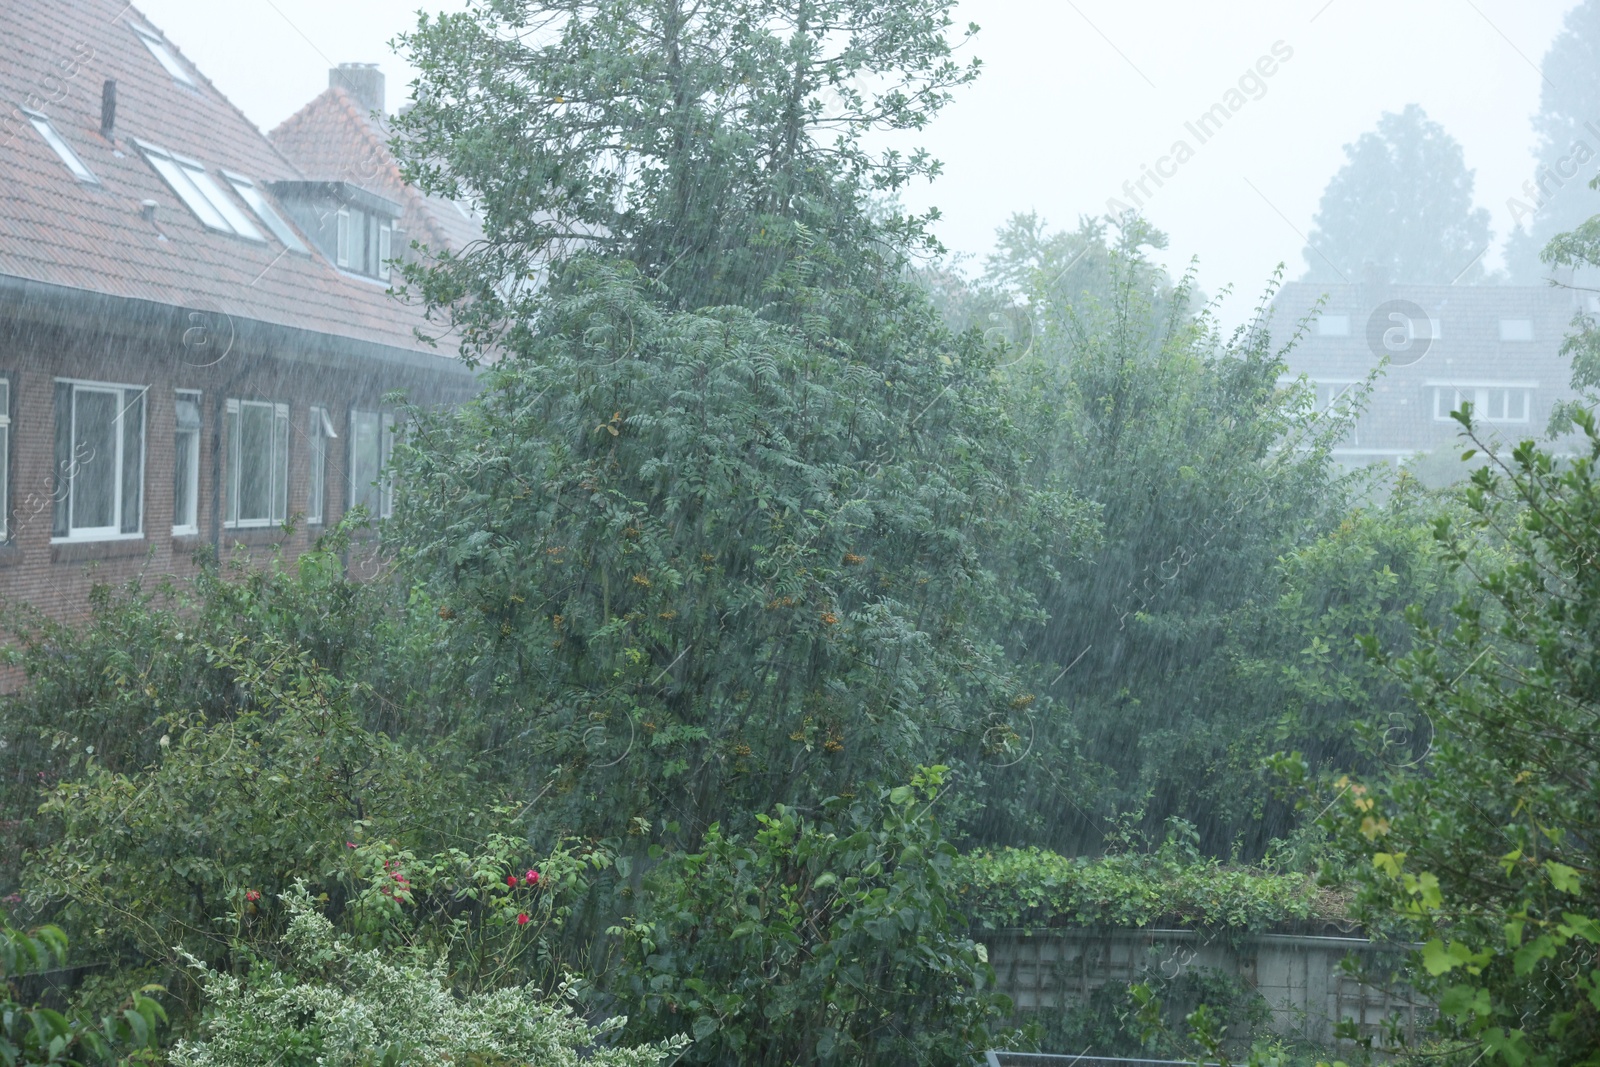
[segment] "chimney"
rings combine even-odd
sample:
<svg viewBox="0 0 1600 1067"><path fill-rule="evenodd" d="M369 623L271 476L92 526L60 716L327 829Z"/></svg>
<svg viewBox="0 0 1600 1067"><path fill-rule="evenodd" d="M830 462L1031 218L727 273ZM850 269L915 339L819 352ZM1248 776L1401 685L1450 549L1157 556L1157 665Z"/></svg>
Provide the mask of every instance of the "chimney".
<svg viewBox="0 0 1600 1067"><path fill-rule="evenodd" d="M117 103L117 82L112 79L106 79L103 84L101 108L101 123L100 132L106 140L114 142L115 126Z"/></svg>
<svg viewBox="0 0 1600 1067"><path fill-rule="evenodd" d="M376 63L343 63L329 71L329 86L344 89L365 111L385 114L385 77Z"/></svg>

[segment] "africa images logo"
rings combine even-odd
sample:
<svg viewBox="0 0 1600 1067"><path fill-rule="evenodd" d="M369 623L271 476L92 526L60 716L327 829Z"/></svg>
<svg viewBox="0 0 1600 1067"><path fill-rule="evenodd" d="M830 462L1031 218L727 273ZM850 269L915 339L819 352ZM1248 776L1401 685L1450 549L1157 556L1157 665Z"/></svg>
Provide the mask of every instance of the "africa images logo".
<svg viewBox="0 0 1600 1067"><path fill-rule="evenodd" d="M1390 365L1396 367L1411 366L1421 361L1430 349L1435 338L1433 319L1418 305L1405 299L1393 299L1380 304L1367 319L1366 334L1368 347L1377 358L1388 360Z"/></svg>

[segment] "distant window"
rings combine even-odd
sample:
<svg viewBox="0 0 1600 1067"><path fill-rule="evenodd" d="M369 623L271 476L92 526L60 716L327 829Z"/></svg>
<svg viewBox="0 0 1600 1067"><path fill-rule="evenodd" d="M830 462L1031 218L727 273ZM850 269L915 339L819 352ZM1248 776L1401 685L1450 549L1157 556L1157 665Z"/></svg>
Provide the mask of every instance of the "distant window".
<svg viewBox="0 0 1600 1067"><path fill-rule="evenodd" d="M238 195L283 244L293 252L308 253L308 247L272 206L258 186L251 180L224 170L223 175Z"/></svg>
<svg viewBox="0 0 1600 1067"><path fill-rule="evenodd" d="M311 407L308 434L309 467L306 523L319 525L325 522L326 507L327 463L331 441L338 439L328 411L324 407Z"/></svg>
<svg viewBox="0 0 1600 1067"><path fill-rule="evenodd" d="M1533 340L1532 320L1528 319L1500 319L1499 324L1500 340L1506 342L1527 342Z"/></svg>
<svg viewBox="0 0 1600 1067"><path fill-rule="evenodd" d="M140 143L140 147L150 164L206 227L227 233L232 233L250 240L265 243L265 237L231 198L227 196L202 164L151 145Z"/></svg>
<svg viewBox="0 0 1600 1067"><path fill-rule="evenodd" d="M0 377L0 542L9 541L11 534L9 519L11 510L9 469L10 455L10 378Z"/></svg>
<svg viewBox="0 0 1600 1067"><path fill-rule="evenodd" d="M175 400L174 457L174 505L173 534L178 535L194 535L198 533L198 502L201 418L200 393L191 391L177 391Z"/></svg>
<svg viewBox="0 0 1600 1067"><path fill-rule="evenodd" d="M348 208L341 208L337 214L336 235L336 262L339 267L349 267L351 262L351 213Z"/></svg>
<svg viewBox="0 0 1600 1067"><path fill-rule="evenodd" d="M1337 315L1323 315L1318 320L1318 335L1343 337L1350 335L1350 316L1345 314Z"/></svg>
<svg viewBox="0 0 1600 1067"><path fill-rule="evenodd" d="M47 117L42 114L24 109L23 113L45 141L54 151L75 177L82 182L99 184L99 180L55 129Z"/></svg>
<svg viewBox="0 0 1600 1067"><path fill-rule="evenodd" d="M388 281L390 275L390 260L392 256L392 229L390 223L384 222L379 226L377 276L382 280Z"/></svg>
<svg viewBox="0 0 1600 1067"><path fill-rule="evenodd" d="M1473 419L1491 423L1525 423L1530 421L1534 386L1485 384L1481 385L1435 385L1434 415L1435 421L1451 421L1452 412L1458 410L1464 402L1472 404Z"/></svg>
<svg viewBox="0 0 1600 1067"><path fill-rule="evenodd" d="M225 431L227 438L227 467L225 524L233 528L261 527L285 522L287 513L289 409L287 404L228 399L225 408Z"/></svg>
<svg viewBox="0 0 1600 1067"><path fill-rule="evenodd" d="M177 81L189 87L197 87L197 83L187 69L177 58L163 39L156 31L134 24L132 28L155 58L159 61L162 67Z"/></svg>
<svg viewBox="0 0 1600 1067"><path fill-rule="evenodd" d="M144 469L145 387L58 380L55 389L55 488L53 536L58 539L105 539L136 536L142 533L142 494Z"/></svg>
<svg viewBox="0 0 1600 1067"><path fill-rule="evenodd" d="M1419 319L1407 318L1408 333L1411 340L1423 339L1430 340L1441 340L1441 321L1435 318Z"/></svg>
<svg viewBox="0 0 1600 1067"><path fill-rule="evenodd" d="M389 518L392 514L392 487L387 469L392 453L393 422L391 414L367 411L352 411L350 415L350 468L352 506L364 506L372 518Z"/></svg>

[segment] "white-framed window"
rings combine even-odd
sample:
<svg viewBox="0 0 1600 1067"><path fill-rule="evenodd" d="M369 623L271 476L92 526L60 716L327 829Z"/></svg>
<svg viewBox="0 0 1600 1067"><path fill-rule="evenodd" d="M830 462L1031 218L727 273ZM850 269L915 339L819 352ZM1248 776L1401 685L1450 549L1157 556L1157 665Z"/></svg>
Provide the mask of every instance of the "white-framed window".
<svg viewBox="0 0 1600 1067"><path fill-rule="evenodd" d="M1324 314L1317 319L1317 332L1319 336L1340 337L1350 336L1350 316L1346 314Z"/></svg>
<svg viewBox="0 0 1600 1067"><path fill-rule="evenodd" d="M336 223L336 262L339 267L348 268L351 262L351 221L351 213L348 208L342 208L337 212Z"/></svg>
<svg viewBox="0 0 1600 1067"><path fill-rule="evenodd" d="M1459 409L1464 402L1472 404L1472 413L1475 420L1491 423L1526 423L1531 420L1533 395L1537 387L1537 383L1502 383L1468 384L1428 383L1434 387L1434 419L1441 422L1452 421L1451 413Z"/></svg>
<svg viewBox="0 0 1600 1067"><path fill-rule="evenodd" d="M147 387L62 379L55 383L55 492L52 535L56 541L117 539L142 536L146 401Z"/></svg>
<svg viewBox="0 0 1600 1067"><path fill-rule="evenodd" d="M338 439L328 409L313 405L310 409L308 433L308 483L306 513L306 523L318 525L325 523L326 509L327 466L332 441Z"/></svg>
<svg viewBox="0 0 1600 1067"><path fill-rule="evenodd" d="M379 225L378 234L378 261L376 265L377 277L385 281L389 280L390 274L390 260L392 256L392 225L387 222L383 222Z"/></svg>
<svg viewBox="0 0 1600 1067"><path fill-rule="evenodd" d="M309 255L309 250L299 236L273 207L258 185L250 179L224 169L223 176L238 195L284 245L292 251Z"/></svg>
<svg viewBox="0 0 1600 1067"><path fill-rule="evenodd" d="M225 429L227 452L225 525L231 528L263 527L283 523L287 516L289 425L289 408L287 404L229 398L225 406Z"/></svg>
<svg viewBox="0 0 1600 1067"><path fill-rule="evenodd" d="M198 535L198 509L201 423L201 395L198 391L178 390L175 395L174 453L174 506L173 535Z"/></svg>
<svg viewBox="0 0 1600 1067"><path fill-rule="evenodd" d="M130 24L132 29L162 66L175 80L189 87L197 87L195 80L188 70L176 57L161 36L154 30L134 24Z"/></svg>
<svg viewBox="0 0 1600 1067"><path fill-rule="evenodd" d="M1442 338L1441 319L1431 318L1419 319L1407 318L1408 334L1411 340L1438 340Z"/></svg>
<svg viewBox="0 0 1600 1067"><path fill-rule="evenodd" d="M388 467L392 453L393 431L393 414L373 411L352 410L350 414L350 452L351 506L364 506L371 518L387 518L392 515L393 497Z"/></svg>
<svg viewBox="0 0 1600 1067"><path fill-rule="evenodd" d="M1499 322L1499 332L1500 340L1504 342L1531 342L1533 338L1532 320L1528 319L1513 319L1501 318Z"/></svg>
<svg viewBox="0 0 1600 1067"><path fill-rule="evenodd" d="M194 160L174 154L162 148L141 142L136 142L149 163L201 222L210 229L237 235L251 241L265 243L266 238L237 204L225 194L204 165Z"/></svg>
<svg viewBox="0 0 1600 1067"><path fill-rule="evenodd" d="M10 485L9 477L11 452L10 379L0 375L0 543L9 541L11 534L9 520L11 512Z"/></svg>
<svg viewBox="0 0 1600 1067"><path fill-rule="evenodd" d="M100 184L97 177L82 160L75 151L55 129L48 118L41 113L22 108L22 112L40 135L77 179L85 183Z"/></svg>

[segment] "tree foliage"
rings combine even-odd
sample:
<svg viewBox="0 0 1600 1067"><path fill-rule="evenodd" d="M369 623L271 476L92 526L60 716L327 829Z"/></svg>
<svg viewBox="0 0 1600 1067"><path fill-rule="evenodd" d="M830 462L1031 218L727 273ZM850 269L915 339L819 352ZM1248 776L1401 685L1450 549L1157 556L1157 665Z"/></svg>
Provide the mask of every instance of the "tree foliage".
<svg viewBox="0 0 1600 1067"><path fill-rule="evenodd" d="M475 299L472 324L494 337L509 303L504 284L585 248L626 259L684 307L754 303L788 251L782 243L751 242L751 234L802 227L854 261L872 233L917 240L924 220L896 217L879 226L866 197L889 194L938 167L924 152L869 149L867 133L921 130L949 99L949 90L976 77L978 62L957 63L950 35L952 0L713 0L693 4L680 0L502 0L427 19L401 40L420 71L417 105L398 121L408 176L430 192L471 199L483 212L488 243L463 258L440 263L423 290L435 300Z"/></svg>
<svg viewBox="0 0 1600 1067"><path fill-rule="evenodd" d="M454 415L421 419L408 449L397 544L450 627L449 663L483 733L482 745L562 801L565 825L613 833L664 814L694 831L745 812L861 788L935 753L977 753L1020 690L1005 643L1036 609L1027 586L1087 536L1086 509L1030 487L1021 475L1025 453L992 378L993 351L943 333L911 298L879 305L872 348L845 347L831 330L825 293L808 328L774 325L742 309L670 312L632 271L595 263L584 283L545 304L524 349L492 371L483 398Z"/></svg>
<svg viewBox="0 0 1600 1067"><path fill-rule="evenodd" d="M1384 113L1375 129L1345 147L1347 161L1325 189L1305 253L1309 281L1364 283L1372 274L1387 282L1447 285L1482 277L1481 258L1491 239L1488 210L1473 207L1474 172L1466 167L1461 145L1414 103L1399 113Z"/></svg>
<svg viewBox="0 0 1600 1067"><path fill-rule="evenodd" d="M1490 532L1503 546L1503 562L1474 572L1474 590L1455 607L1453 627L1440 627L1413 610L1418 647L1399 659L1371 640L1370 654L1394 669L1433 728L1424 771L1339 783L1329 818L1363 875L1358 910L1373 925L1424 943L1414 973L1423 989L1437 996L1447 1033L1495 1063L1541 1065L1595 1063L1600 1043L1600 871L1594 851L1600 832L1600 652L1600 581L1593 563L1600 546L1600 434L1591 415L1578 415L1586 446L1566 461L1528 440L1474 473L1464 497L1469 516L1462 526L1441 519L1436 532L1447 558L1463 569L1475 564L1474 535ZM1471 433L1470 408L1459 416Z"/></svg>
<svg viewBox="0 0 1600 1067"><path fill-rule="evenodd" d="M1540 105L1532 120L1537 139L1535 173L1508 205L1517 224L1507 244L1506 258L1513 280L1520 284L1539 284L1549 273L1541 264L1541 254L1551 240L1581 227L1595 212L1594 198L1585 191L1598 170L1593 162L1600 156L1600 142L1591 129L1600 113L1600 2L1583 0L1567 9L1562 27L1541 61Z"/></svg>
<svg viewBox="0 0 1600 1067"><path fill-rule="evenodd" d="M649 876L641 908L626 928L628 961L619 988L639 1034L692 1034L691 1061L726 1065L835 1064L860 1063L954 1065L970 1062L972 1050L1006 1046L1009 1001L997 993L984 949L966 936L956 907L955 854L931 813L948 769L920 769L909 784L854 798L830 798L814 816L780 805L747 839L710 828L699 852L671 856Z"/></svg>

